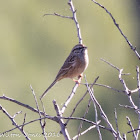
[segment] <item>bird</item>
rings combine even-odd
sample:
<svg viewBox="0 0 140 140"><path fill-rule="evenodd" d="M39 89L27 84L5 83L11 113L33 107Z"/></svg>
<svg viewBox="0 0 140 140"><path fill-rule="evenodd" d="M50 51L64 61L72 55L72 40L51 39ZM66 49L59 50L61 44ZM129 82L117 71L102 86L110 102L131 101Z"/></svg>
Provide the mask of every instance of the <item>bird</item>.
<svg viewBox="0 0 140 140"><path fill-rule="evenodd" d="M74 46L69 55L66 59L64 63L60 69L56 77L52 83L44 92L41 96L40 99L42 99L47 93L56 83L62 79L67 78L71 78L73 81L78 82L78 80L75 80L74 77L78 77L79 78L83 76L83 72L87 69L89 62L88 51L86 46L82 44L78 44Z"/></svg>

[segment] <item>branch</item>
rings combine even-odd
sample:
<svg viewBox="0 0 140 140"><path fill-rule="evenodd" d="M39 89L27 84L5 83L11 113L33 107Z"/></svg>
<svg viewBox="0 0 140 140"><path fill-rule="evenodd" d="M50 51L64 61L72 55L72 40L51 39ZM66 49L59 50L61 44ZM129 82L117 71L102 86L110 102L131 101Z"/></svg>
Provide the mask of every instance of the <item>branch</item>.
<svg viewBox="0 0 140 140"><path fill-rule="evenodd" d="M110 131L116 139L117 135L117 133L114 129L108 118L104 112L100 104L99 104L92 91L88 85L86 78L85 76L85 79L88 91L93 102L94 103L97 105L101 113L101 116L105 121L108 125L110 129ZM121 138L121 137L120 136L120 138Z"/></svg>
<svg viewBox="0 0 140 140"><path fill-rule="evenodd" d="M136 135L133 127L130 119L127 115L126 118L128 122L127 124L129 125L133 133L134 140L136 140Z"/></svg>
<svg viewBox="0 0 140 140"><path fill-rule="evenodd" d="M88 89L85 93L77 103L74 108L71 114L70 115L71 118L72 116L73 115L75 111L78 106L82 101L87 94L88 93ZM91 85L90 87L92 87L94 84L95 86L95 84L99 78L99 76L98 76ZM66 126L68 124L69 120L67 120L65 124ZM80 82L80 84L81 84L81 83Z"/></svg>
<svg viewBox="0 0 140 140"><path fill-rule="evenodd" d="M83 118L85 118L89 111L89 106L90 108L91 102L93 100L89 99L89 102L85 112ZM81 121L79 126L78 131L77 139L79 139L79 136L81 136L80 130L81 131L83 125L83 121Z"/></svg>
<svg viewBox="0 0 140 140"><path fill-rule="evenodd" d="M63 18L73 19L73 17L68 16L64 16L54 12L53 14L45 14L42 16L52 15L57 16Z"/></svg>
<svg viewBox="0 0 140 140"><path fill-rule="evenodd" d="M137 90L130 90L127 86L123 78L122 79L123 72L122 74L123 70L124 69L120 69L109 62L103 59L102 58L103 61L112 67L118 70L116 71L119 71L119 76L118 76L120 81L123 86L124 90L125 95L126 94L131 105L135 110L137 114L138 113L139 115L140 111L139 113L138 108L135 104L131 96L131 93L134 92L138 91L138 87Z"/></svg>
<svg viewBox="0 0 140 140"><path fill-rule="evenodd" d="M63 135L65 139L66 140L70 140L70 137L67 130L63 120L58 118L58 121L61 128L61 132ZM53 100L54 108L56 112L58 117L61 117L61 113L59 107L56 102L57 101Z"/></svg>
<svg viewBox="0 0 140 140"><path fill-rule="evenodd" d="M136 69L137 75L137 85L139 96L138 110L139 108L140 110L140 78L139 67L137 65ZM138 125L138 129L140 129L140 114L139 112L138 118L139 120L137 121L139 121ZM138 140L139 133L140 131L137 131L136 133L136 137Z"/></svg>
<svg viewBox="0 0 140 140"><path fill-rule="evenodd" d="M97 126L95 125L93 126L91 126L87 129L81 133L77 135L72 138L72 140L74 140L79 137L79 135L81 136L85 134L89 131L95 128Z"/></svg>
<svg viewBox="0 0 140 140"><path fill-rule="evenodd" d="M79 43L82 44L82 39L80 27L76 16L76 11L73 4L72 0L68 0L70 1L68 3L73 14L73 19L75 23L77 30L77 36L79 39Z"/></svg>
<svg viewBox="0 0 140 140"><path fill-rule="evenodd" d="M23 107L25 107L25 108L30 110L36 113L39 113L38 110L26 104L20 102L14 99L8 97L4 95L2 96L0 96L0 99L6 100L17 104ZM45 113L44 115L44 112L40 111L41 115L49 117L47 118L54 121L57 121L53 118L55 117L50 116L47 114Z"/></svg>
<svg viewBox="0 0 140 140"><path fill-rule="evenodd" d="M31 85L30 86L31 90L35 100L36 106L38 111L39 117L41 118L41 114L39 108L38 102L34 91ZM46 134L45 129L45 123L44 125L41 121L41 119L40 120L40 125L42 130L42 134L43 134L45 140L47 140L47 138L45 134Z"/></svg>
<svg viewBox="0 0 140 140"><path fill-rule="evenodd" d="M24 130L19 127L15 121L13 117L11 117L9 113L0 105L0 110L2 110L2 111L11 121L14 126L16 126L16 129L17 127L27 140L30 140L30 138L28 138L28 137L24 131Z"/></svg>
<svg viewBox="0 0 140 140"><path fill-rule="evenodd" d="M116 21L112 14L102 5L94 0L91 0L100 7L104 9L105 10L108 15L109 13L109 15L112 19L114 23L114 24L118 29L121 34L124 38L130 47L132 51L133 49L133 51L140 61L140 55L137 51L135 46L134 48L133 46L129 40L127 38L119 26L119 25Z"/></svg>
<svg viewBox="0 0 140 140"><path fill-rule="evenodd" d="M71 94L69 95L67 99L63 105L62 109L61 110L61 114L63 114L68 105L72 99L75 94L77 89L79 85L79 84L76 83L72 90Z"/></svg>
<svg viewBox="0 0 140 140"><path fill-rule="evenodd" d="M72 17L70 16L66 16L59 14L55 12L51 14L45 14L42 16L54 15L52 16L57 16L63 18L72 19L75 23L77 31L77 36L79 40L79 43L82 44L82 39L80 27L77 19L76 12L76 11L73 4L72 0L69 0L68 4L70 7L70 9L72 13Z"/></svg>
<svg viewBox="0 0 140 140"><path fill-rule="evenodd" d="M52 116L53 120L54 120L59 123L59 119L66 119L77 120L86 122L92 125L96 125L96 123L92 121L82 118L76 117L64 117L56 116ZM18 126L18 127L13 128L4 132L0 133L0 135L5 134L3 133L7 133L16 129L19 127L21 127L22 127L35 122L38 121L42 120L43 119L50 119L50 116L44 116L46 117L39 118L28 122ZM99 125L98 126L103 129L108 130L110 131L111 130L105 127L106 126ZM98 121L98 125L100 123L100 121Z"/></svg>

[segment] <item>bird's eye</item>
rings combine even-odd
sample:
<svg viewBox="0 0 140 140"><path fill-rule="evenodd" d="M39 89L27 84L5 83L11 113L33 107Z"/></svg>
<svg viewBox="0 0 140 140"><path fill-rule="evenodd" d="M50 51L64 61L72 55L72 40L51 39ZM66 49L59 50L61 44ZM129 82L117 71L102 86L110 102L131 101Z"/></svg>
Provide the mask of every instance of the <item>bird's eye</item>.
<svg viewBox="0 0 140 140"><path fill-rule="evenodd" d="M83 48L78 48L74 50L74 53L78 53L82 52Z"/></svg>

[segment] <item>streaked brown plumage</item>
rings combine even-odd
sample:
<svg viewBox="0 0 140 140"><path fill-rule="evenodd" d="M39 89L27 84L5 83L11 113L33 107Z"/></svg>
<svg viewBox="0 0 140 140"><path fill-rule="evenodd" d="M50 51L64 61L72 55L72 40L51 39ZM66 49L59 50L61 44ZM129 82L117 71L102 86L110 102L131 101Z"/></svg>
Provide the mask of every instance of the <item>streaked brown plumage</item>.
<svg viewBox="0 0 140 140"><path fill-rule="evenodd" d="M63 65L59 71L55 79L52 83L45 91L41 96L40 99L42 99L46 94L51 87L58 81L59 81L64 78L69 78L73 79L75 77L79 76L84 72L88 65L89 61L87 49L87 47L86 47L82 44L77 44L79 45L74 46L71 52L65 61Z"/></svg>

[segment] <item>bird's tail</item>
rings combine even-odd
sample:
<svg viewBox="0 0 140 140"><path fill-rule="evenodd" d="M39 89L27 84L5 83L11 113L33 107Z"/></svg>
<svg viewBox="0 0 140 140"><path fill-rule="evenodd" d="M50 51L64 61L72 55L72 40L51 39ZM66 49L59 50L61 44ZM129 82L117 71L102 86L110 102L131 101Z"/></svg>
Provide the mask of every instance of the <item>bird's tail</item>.
<svg viewBox="0 0 140 140"><path fill-rule="evenodd" d="M58 80L54 80L53 82L45 91L41 96L40 99L41 99L46 95L48 91L57 81Z"/></svg>

